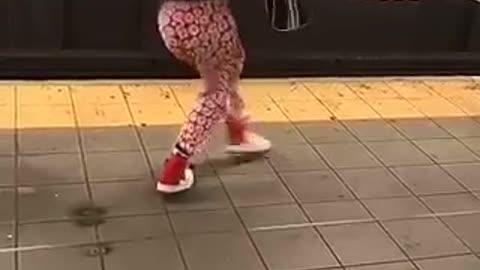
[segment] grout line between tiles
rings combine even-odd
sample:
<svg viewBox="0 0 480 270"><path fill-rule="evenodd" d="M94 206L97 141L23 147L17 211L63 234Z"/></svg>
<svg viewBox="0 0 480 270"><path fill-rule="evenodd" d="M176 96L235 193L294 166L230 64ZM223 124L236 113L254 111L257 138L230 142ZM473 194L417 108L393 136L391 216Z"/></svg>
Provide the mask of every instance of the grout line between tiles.
<svg viewBox="0 0 480 270"><path fill-rule="evenodd" d="M32 252L40 250L51 250L69 248L77 248L94 247L99 244L96 242L81 242L83 243L67 244L36 245L13 248L0 248L0 254L7 254L17 252ZM150 236L131 238L125 238L102 242L101 244L116 244L129 243L142 242L146 241L164 239L170 236ZM414 260L422 260L442 258L449 258L470 255L475 255L470 252L458 252L458 253L442 255L424 256L416 258ZM400 262L412 262L407 259L395 259L397 260L368 263L352 264L347 264L348 267L367 266L380 265L393 263ZM342 267L336 266L327 266L329 267L313 268L307 268L310 269L338 269ZM205 233L208 235L225 234L225 232L214 232L212 233Z"/></svg>
<svg viewBox="0 0 480 270"><path fill-rule="evenodd" d="M150 212L147 212L131 214L124 214L106 215L105 217L106 219L129 218L152 216L164 215L166 213L163 211L154 211ZM78 220L74 218L65 218L63 219L57 219L35 220L19 221L21 226L22 225L43 224L48 223L58 223ZM250 206L245 206L235 207L238 209L248 209L260 207L281 206L285 206L295 204L296 206L297 202L291 202L287 203L279 203L265 204ZM357 202L359 199L351 198L353 199L335 200L328 200L315 202L303 203L301 205L313 205L336 202ZM376 197L362 198L359 200L366 201L376 200L383 199L394 199L411 198L411 195L399 195L401 196L382 197ZM207 212L212 212L220 210L225 210L225 208L220 208L216 209L194 210L189 209L172 211L170 212L174 213L184 213ZM444 195L455 195L470 194L467 192L463 192L461 193L458 192L454 193L446 193L438 194L422 195L421 199L433 196ZM420 217L408 217L403 217L395 219L397 220L412 220L422 218Z"/></svg>
<svg viewBox="0 0 480 270"><path fill-rule="evenodd" d="M460 106L454 103L449 99L436 90L435 88L429 85L422 81L423 85L435 92L438 96L450 104L464 113L465 113L466 117L467 118L471 119L480 126L480 121L476 119L469 113ZM480 155L478 154L474 151L465 143L464 143L462 139L470 138L468 137L459 137L450 132L446 129L444 128L433 119L431 119L435 124L449 134L458 142L465 147L476 156L480 158ZM470 136L474 138L480 137L478 136ZM480 100L480 95L478 95L478 96Z"/></svg>
<svg viewBox="0 0 480 270"><path fill-rule="evenodd" d="M417 76L340 76L334 77L330 76L322 77L296 77L274 78L242 78L242 82L263 82L267 83L276 82L295 82L299 81L314 82L339 82L362 81L391 81L402 80L406 81L431 80L440 81L457 80L470 81L474 82L477 78L476 76L454 75L436 75L428 76L421 75ZM111 85L143 83L170 84L180 85L194 81L198 81L199 77L193 77L189 79L89 79L67 80L50 80L42 81L42 83L53 85L63 85L67 84L78 85ZM0 85L12 84L27 85L37 84L40 82L33 80L7 80L3 81L0 81Z"/></svg>
<svg viewBox="0 0 480 270"><path fill-rule="evenodd" d="M407 259L403 260L393 260L385 262L376 262L368 263L352 264L348 264L346 267L346 269L351 270L356 270L357 267L370 267L385 266L401 263L405 263L410 264L412 263ZM406 270L412 270L410 269L403 269Z"/></svg>
<svg viewBox="0 0 480 270"><path fill-rule="evenodd" d="M414 142L414 140L405 135L400 128L395 125L391 125L394 129L405 137L407 141L411 144L437 166L451 177L463 188L471 193L471 190L460 181L441 166L447 164L457 164L457 162L450 163L448 162L439 162L433 159L422 149ZM405 101L412 106L427 119L432 122L432 123L455 139L458 140L455 136L439 125L436 121L419 110L417 108L410 100L406 98L387 83L386 86L396 93L399 97L399 99ZM406 166L385 166L389 171L395 175L395 177L403 183L403 180L398 177L395 173L393 173L391 169L397 167L408 167ZM379 114L375 108L366 100L359 96L359 98L363 100L370 108ZM459 164L468 163L478 163L478 161L468 161L464 162L458 162ZM362 140L360 140L362 144L364 144ZM372 151L371 151L374 155L376 154ZM364 145L369 149L368 146Z"/></svg>
<svg viewBox="0 0 480 270"><path fill-rule="evenodd" d="M436 259L453 258L467 256L472 255L474 254L468 253L457 253L455 254L441 255L427 256L416 258L414 260L415 262L419 261ZM371 266L384 266L392 264L401 263L411 263L410 261L406 260L394 260L396 261L382 262L378 263L374 263L356 264L348 265L348 268L364 267Z"/></svg>
<svg viewBox="0 0 480 270"><path fill-rule="evenodd" d="M85 180L76 180L68 182L57 180L44 183L35 183L26 181L18 186L20 190L20 193L25 192L30 192L32 188L39 187L45 188L46 187L72 186L85 185ZM131 178L99 179L94 180L90 179L90 184L97 184L120 183L130 183L139 182L145 179L138 177L140 178Z"/></svg>
<svg viewBox="0 0 480 270"><path fill-rule="evenodd" d="M81 165L83 169L84 181L83 185L85 185L87 192L89 202L93 207L94 203L94 200L92 187L89 180L89 176L87 159L84 147L83 146L83 139L80 128L79 121L78 110L73 91L71 85L68 85L67 88L69 94L70 102L70 106L72 110L75 127L81 162ZM95 246L98 246L100 242L100 234L98 225L94 225L93 229L95 237ZM106 266L105 265L104 255L100 253L99 259L100 265L101 270L105 270Z"/></svg>
<svg viewBox="0 0 480 270"><path fill-rule="evenodd" d="M258 258L265 270L269 269L268 265L263 257L252 236L249 232L247 227L239 212L232 199L225 185L221 179L221 176L219 175L217 170L211 163L207 157L206 161L213 171L217 180L219 183L223 191L228 199L231 206L237 218L242 226L242 228L248 239ZM180 108L185 116L187 116L186 108L183 107L178 98L175 91L169 87L169 91L170 90L177 104Z"/></svg>
<svg viewBox="0 0 480 270"><path fill-rule="evenodd" d="M317 155L334 174L338 177L334 169L330 164L325 157L319 155L315 148L309 143L305 135L301 131L297 125L293 122L292 122L290 118L274 99L270 95L269 98L272 102L282 113L290 122L300 135L306 142L306 144L310 146ZM283 177L273 165L269 159L268 162L273 171L295 201L296 205L298 206L301 211L303 215L309 222L313 222L313 220L308 214L306 210L299 200L296 195L290 187L285 181ZM313 227L314 230L318 237L320 238L339 265L343 268L345 268L344 264L338 255L334 250L332 246L327 240L326 238L317 227ZM347 190L352 193L350 189Z"/></svg>
<svg viewBox="0 0 480 270"><path fill-rule="evenodd" d="M30 183L26 180L25 183L17 183L21 193L24 188L26 193L30 187L39 187L62 186L68 186L84 184L84 180L78 180L72 179L72 181L68 182L57 180L44 183ZM144 177L131 177L127 178L107 178L89 179L90 184L128 183L131 183L145 180ZM329 167L322 169L302 169L300 170L296 169L279 171L280 174L285 175L294 174L304 172L319 172L330 171ZM368 169L383 168L383 166L367 167L355 167L337 168L334 170L343 171L352 171ZM411 168L428 166L433 164L411 164L409 165L398 165L387 166L385 167L395 169L400 168ZM436 194L451 194L468 193L472 192L476 193L480 192L480 189L470 188L464 187L465 191L458 191L435 193ZM464 162L444 163L438 163L438 165L457 165L480 164L479 162L473 161L468 161ZM245 175L245 173L237 172L223 172L218 174L221 176L240 176ZM1 185L0 188L14 188L14 185ZM258 173L246 174L248 175L261 175L268 174L268 172L264 172L262 173ZM371 198L378 199L385 198L382 196L371 197ZM393 197L404 197L401 195L396 195ZM216 176L214 175L204 175L207 176ZM460 183L463 188L463 184L460 181Z"/></svg>
<svg viewBox="0 0 480 270"><path fill-rule="evenodd" d="M30 192L30 188L40 187L44 188L47 187L72 186L84 184L84 180L80 180L76 181L67 182L63 181L61 182L53 181L39 184L26 182L22 184L18 183L18 188L20 193L25 192ZM139 182L145 180L144 177L134 177L130 178L121 178L89 179L90 184L133 183ZM467 188L465 185L465 191L450 191L428 194L422 194L422 196L439 195L448 195L468 193L479 193L480 189L472 188ZM278 171L282 175L286 175L304 172L321 172L330 171L329 167L324 169L315 169ZM404 165L386 166L386 168L396 169L399 168L411 168L428 166L433 164L413 164L411 165ZM334 169L338 171L353 171L367 169L384 168L381 166L376 167L359 167ZM472 162L438 163L438 165L457 165L480 164L480 162ZM247 175L244 173L227 172L218 174L220 177L225 176L238 176ZM361 198L364 199L377 199L388 198L384 196L373 196L375 197ZM0 188L6 189L15 188L15 185L2 185ZM318 201L321 202L345 201L349 199L343 199L339 200L332 200ZM269 174L265 172L263 173L246 174L250 176ZM393 195L398 198L404 197L407 195ZM458 183L463 187L464 183ZM207 176L216 176L214 175L204 175ZM214 169L211 165L210 168Z"/></svg>
<svg viewBox="0 0 480 270"><path fill-rule="evenodd" d="M434 165L437 165L440 169L454 180L458 184L464 189L473 195L473 190L467 186L459 179L452 174L441 165L452 164L456 164L458 162L451 163L439 162L430 157L425 151L414 142L415 141L407 137L407 141L412 144L415 148L425 155L428 159L432 161ZM452 138L459 142L471 152L475 155L479 156L476 154L462 142L456 137L446 129L440 125L430 117L422 113L426 119L430 121L439 128L448 134L452 136ZM399 93L397 92L400 96L400 97L411 105L416 108L416 106L408 99L404 97ZM480 161L470 161L468 162L459 162L458 164L470 164L470 163L474 164ZM443 98L441 95L432 88L426 84L425 85L430 89L434 91L438 95ZM400 133L402 131L394 125L394 128L399 130ZM388 87L395 91L391 86L387 84Z"/></svg>
<svg viewBox="0 0 480 270"><path fill-rule="evenodd" d="M410 143L418 150L430 160L441 170L449 176L458 184L471 195L474 195L473 192L460 181L441 166L441 164L432 158L422 149L418 145L414 143L414 141L407 137L407 141ZM392 167L385 166L390 173L411 193L422 205L432 213L436 212L417 194L393 171ZM463 246L473 253L474 252L460 236L445 222L438 216L432 217L438 222L444 226L457 240L461 242ZM409 100L404 97L389 85L385 84L399 95L400 99L404 100L416 108L416 106ZM434 121L430 117L419 111L421 113L428 119L438 126L438 127L454 137L454 136ZM372 107L369 102L365 101L372 109L378 113L375 108ZM398 131L401 132L399 128L393 125L391 126ZM385 164L381 161L380 159L381 164ZM365 142L359 141L363 144ZM418 265L415 266L419 267Z"/></svg>
<svg viewBox="0 0 480 270"><path fill-rule="evenodd" d="M19 132L18 123L19 119L18 96L18 89L17 85L14 85L14 113L13 117L14 123L14 216L14 223L13 234L14 246L16 249L19 245L20 219L20 202L18 189L19 181ZM20 270L20 255L17 251L14 254L14 270Z"/></svg>
<svg viewBox="0 0 480 270"><path fill-rule="evenodd" d="M140 127L136 121L133 113L131 105L128 100L128 97L124 88L123 84L119 85L120 90L128 111L129 116L133 124L137 138L147 166L150 170L150 175L152 180L155 179L155 175L154 168L149 155L148 149L143 139L141 134ZM180 241L176 233L170 211L169 210L165 203L165 200L163 200L163 207L164 213L168 221L169 228L172 234L172 237L175 243L176 249L181 259L181 262L185 270L190 270L184 253L181 247ZM152 189L154 186L152 182Z"/></svg>
<svg viewBox="0 0 480 270"><path fill-rule="evenodd" d="M70 98L70 105L72 109L75 126L77 141L79 145L79 152L82 166L82 170L84 175L84 180L83 184L86 186L89 200L90 200L90 203L93 203L93 196L91 187L89 183L89 177L87 164L86 157L83 147L82 137L80 133L79 122L78 116L77 113L77 109L78 109L74 101L73 94L70 86L68 86L68 90Z"/></svg>
<svg viewBox="0 0 480 270"><path fill-rule="evenodd" d="M415 266L417 270L421 270L419 266L415 264L415 263L412 257L410 257L406 250L403 247L397 240L387 229L381 222L376 222L376 223L396 246L406 258L408 258L411 263ZM332 168L333 172L348 190L349 190L371 217L375 216L373 212L368 208L364 201L362 201L359 197L344 180L338 172ZM390 171L386 166L366 145L357 135L350 130L350 129L343 121L338 122L346 129L350 132L353 137L357 139L357 140L370 154L375 159L386 168ZM321 104L333 115L333 112L323 104L322 100L318 99L314 94L314 98ZM314 150L319 156L324 157L316 148L312 146ZM313 94L310 89L307 88L308 91ZM358 96L354 91L354 94ZM374 110L377 114L379 113ZM350 87L347 85L348 89Z"/></svg>
<svg viewBox="0 0 480 270"><path fill-rule="evenodd" d="M269 269L267 262L265 260L261 254L260 250L257 245L256 245L252 235L250 234L245 222L242 218L238 210L233 201L233 200L220 176L217 174L216 178L229 201L229 203L232 207L232 209L241 225L243 231L247 237L249 241L251 246L254 250L258 258L265 270ZM216 172L215 168L212 169Z"/></svg>
<svg viewBox="0 0 480 270"><path fill-rule="evenodd" d="M146 159L150 169L152 170L152 165L148 156L148 154L146 149L143 145L142 149L147 158ZM137 131L137 136L139 136L139 140L143 143L143 141L138 133L137 127L135 128ZM297 131L301 133L303 138L304 137L305 137L301 132L297 127ZM228 193L224 186L224 192L227 193L227 197L228 195ZM84 165L84 169L87 170L85 163ZM15 200L18 200L18 196L17 191L16 194L17 199ZM284 172L278 172L278 176L279 175ZM233 202L231 200L231 198L229 198L231 202L232 206L233 204ZM218 179L220 177L217 172L217 177ZM273 164L270 163L270 160L269 163L273 168ZM307 143L311 146L313 145L311 143ZM18 221L16 221L16 226L18 225ZM87 175L87 182L89 182L88 177ZM17 160L18 157L16 153L16 155L15 154ZM334 169L331 171L335 172L336 170ZM409 138L406 139L410 141L408 142L411 142ZM237 210L235 206L234 207L235 211ZM467 191L472 191L469 189L467 189ZM296 125L292 123L292 125L296 126ZM17 190L18 185L17 187L16 185L16 190ZM78 123L77 125L77 130L78 128ZM317 153L320 157L321 155ZM219 179L218 180L221 182L221 180ZM457 182L459 181L456 178ZM177 99L177 102L179 105L178 101ZM75 111L74 109L74 113L75 115ZM16 236L17 237L18 237L17 233ZM253 244L253 240L251 240L252 242ZM180 249L181 249L179 245L178 245ZM384 167L388 168L387 166ZM288 192L292 193L291 191ZM348 131L351 132L351 130ZM402 133L401 133L402 135L404 134ZM477 196L476 196L477 198L479 197ZM173 231L173 226L172 229ZM180 104L179 106L181 106ZM316 151L315 149L314 151ZM472 163L474 163L473 161ZM292 172L294 172L293 170ZM281 177L280 179L282 179ZM18 208L17 211L18 212ZM18 213L16 214L18 215ZM18 218L17 216L16 218ZM333 254L335 254L334 252ZM184 259L183 257L182 259ZM73 104L73 101L72 102ZM128 107L128 104L127 105ZM394 127L395 129L395 126ZM17 128L16 129L17 131ZM17 162L16 163L17 165ZM88 183L87 184L88 186ZM223 186L223 183L222 184ZM285 186L285 183L284 184ZM91 194L90 195L91 197ZM292 195L293 197L293 194ZM308 215L307 216L308 218Z"/></svg>
<svg viewBox="0 0 480 270"><path fill-rule="evenodd" d="M322 222L315 222L295 223L271 226L255 227L248 230L254 232L261 231L267 231L284 230L300 228L313 227L328 227L345 225L349 225L370 223L389 222L398 221L415 220L448 217L465 216L480 215L480 210L474 210L470 211L459 211L424 214L409 216L410 217L393 218L379 219L374 217L365 219L357 219L341 220Z"/></svg>

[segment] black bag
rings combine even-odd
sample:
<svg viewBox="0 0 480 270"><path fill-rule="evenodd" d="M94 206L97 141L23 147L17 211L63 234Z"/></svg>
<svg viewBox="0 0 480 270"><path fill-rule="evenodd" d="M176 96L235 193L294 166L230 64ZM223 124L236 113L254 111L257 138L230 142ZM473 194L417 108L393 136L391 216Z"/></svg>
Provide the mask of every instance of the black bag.
<svg viewBox="0 0 480 270"><path fill-rule="evenodd" d="M307 25L307 14L304 7L299 0L267 0L267 11L271 25L271 27L277 31L293 31L298 30L302 28Z"/></svg>

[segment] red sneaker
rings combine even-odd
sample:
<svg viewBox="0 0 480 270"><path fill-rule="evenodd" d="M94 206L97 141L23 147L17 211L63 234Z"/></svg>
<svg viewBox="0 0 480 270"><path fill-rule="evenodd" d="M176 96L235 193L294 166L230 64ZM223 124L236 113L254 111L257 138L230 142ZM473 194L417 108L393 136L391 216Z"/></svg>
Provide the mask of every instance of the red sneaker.
<svg viewBox="0 0 480 270"><path fill-rule="evenodd" d="M187 159L177 154L173 154L170 158L166 160L161 174L158 179L156 189L160 192L169 194L174 193L185 191L189 189L193 186L195 179L192 166L189 165Z"/></svg>
<svg viewBox="0 0 480 270"><path fill-rule="evenodd" d="M247 122L246 118L239 120L228 119L226 123L228 131L229 139L229 144L226 148L226 151L230 153L237 154L259 153L266 152L271 149L271 142L263 137L257 134L247 130Z"/></svg>

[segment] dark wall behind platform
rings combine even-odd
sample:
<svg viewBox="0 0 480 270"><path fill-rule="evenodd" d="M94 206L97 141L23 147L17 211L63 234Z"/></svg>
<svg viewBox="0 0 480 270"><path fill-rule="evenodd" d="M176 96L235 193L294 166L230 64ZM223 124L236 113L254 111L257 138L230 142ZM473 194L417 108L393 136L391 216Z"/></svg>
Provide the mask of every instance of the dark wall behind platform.
<svg viewBox="0 0 480 270"><path fill-rule="evenodd" d="M480 74L480 5L475 0L298 0L306 13L307 25L299 30L290 32L277 32L270 25L264 0L230 0L249 56L245 72L247 76L373 75L420 74ZM0 78L35 78L98 77L102 78L123 77L145 77L154 78L196 76L191 70L174 60L164 48L156 29L157 0L0 0Z"/></svg>

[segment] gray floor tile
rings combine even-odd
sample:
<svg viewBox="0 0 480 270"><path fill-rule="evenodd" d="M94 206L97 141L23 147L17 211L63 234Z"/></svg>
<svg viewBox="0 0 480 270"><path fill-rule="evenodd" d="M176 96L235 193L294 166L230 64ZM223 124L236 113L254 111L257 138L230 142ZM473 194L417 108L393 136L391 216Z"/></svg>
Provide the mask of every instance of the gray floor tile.
<svg viewBox="0 0 480 270"><path fill-rule="evenodd" d="M368 146L374 153L381 160L388 166L415 165L432 164L432 161L419 150L411 143L406 141L393 141L391 142L376 142L368 143Z"/></svg>
<svg viewBox="0 0 480 270"><path fill-rule="evenodd" d="M465 137L471 137L480 136L480 124L474 120L470 118L460 118L444 118L434 119L434 121L440 125L444 129L454 136L458 138Z"/></svg>
<svg viewBox="0 0 480 270"><path fill-rule="evenodd" d="M33 185L57 183L55 184L72 183L84 183L84 178L83 167L80 154L50 154L46 155L22 156L19 157L19 164L18 173L19 183Z"/></svg>
<svg viewBox="0 0 480 270"><path fill-rule="evenodd" d="M288 123L251 123L251 128L256 132L269 139L274 145L287 144L301 144L306 143L302 136L295 128L292 124Z"/></svg>
<svg viewBox="0 0 480 270"><path fill-rule="evenodd" d="M99 226L100 235L102 240L106 241L110 241L130 239L138 239L165 236L169 236L172 234L167 217L164 215L154 215L152 216L142 216L126 217L105 219L104 223Z"/></svg>
<svg viewBox="0 0 480 270"><path fill-rule="evenodd" d="M92 190L94 202L99 206L104 208L109 215L132 214L139 214L160 213L164 212L164 204L162 196L156 192L154 183L146 181L138 181L134 182L110 183L92 184Z"/></svg>
<svg viewBox="0 0 480 270"><path fill-rule="evenodd" d="M376 167L381 166L375 159L368 151L368 150L358 143L343 143L341 144L331 144L317 145L316 147L320 154L324 156L331 166L338 169L347 168L359 168Z"/></svg>
<svg viewBox="0 0 480 270"><path fill-rule="evenodd" d="M221 178L235 206L239 207L248 206L254 206L294 202L293 199L280 180L274 174L263 174L255 175L230 176L222 176Z"/></svg>
<svg viewBox="0 0 480 270"><path fill-rule="evenodd" d="M156 175L160 173L165 160L170 154L172 152L169 150L155 149L153 150L148 150L148 157ZM205 154L200 155L192 158L192 162L195 166L194 168L196 176L214 176L215 172L209 162Z"/></svg>
<svg viewBox="0 0 480 270"><path fill-rule="evenodd" d="M11 156L15 154L15 135L14 137L15 131L13 130L0 130L0 155L6 155Z"/></svg>
<svg viewBox="0 0 480 270"><path fill-rule="evenodd" d="M247 227L250 229L257 227L261 227L282 225L291 224L302 223L307 222L307 219L302 212L298 205L294 204L290 204L286 205L276 205L255 207L241 208L238 209L242 219Z"/></svg>
<svg viewBox="0 0 480 270"><path fill-rule="evenodd" d="M478 253L480 250L480 235L478 232L478 228L480 228L480 215L470 215L466 216L448 217L442 218L446 223L455 233L459 237L473 250Z"/></svg>
<svg viewBox="0 0 480 270"><path fill-rule="evenodd" d="M399 140L403 140L404 138L401 134L392 127L387 121L383 120L360 120L356 121L346 121L345 123L352 131L357 137L363 141L378 141Z"/></svg>
<svg viewBox="0 0 480 270"><path fill-rule="evenodd" d="M303 229L297 229L274 231L257 232L252 234L254 240L269 269L275 270L296 269L309 269L339 266L334 257L330 252L324 242L318 236L312 228L305 228Z"/></svg>
<svg viewBox="0 0 480 270"><path fill-rule="evenodd" d="M173 239L169 238L163 238L161 239L141 242L137 242L114 244L111 246L112 252L105 257L105 268L108 270L129 270L133 269L152 270L162 269L175 270L185 270L177 248Z"/></svg>
<svg viewBox="0 0 480 270"><path fill-rule="evenodd" d="M2 267L2 269L9 270L13 270L15 269L14 262L14 253L0 253L0 264Z"/></svg>
<svg viewBox="0 0 480 270"><path fill-rule="evenodd" d="M148 149L166 149L170 150L174 144L180 131L181 125L175 125L173 126L153 126L141 127L140 130L141 137L143 141Z"/></svg>
<svg viewBox="0 0 480 270"><path fill-rule="evenodd" d="M387 229L396 239L410 256L414 258L417 258L433 256L441 256L467 252L469 252L458 239L452 234L448 230L444 225L433 219L424 219L420 220L413 220L386 222L385 225Z"/></svg>
<svg viewBox="0 0 480 270"><path fill-rule="evenodd" d="M87 190L85 185L69 185L65 186L31 187L22 188L19 192L19 217L22 221L45 220L58 220L72 217L72 211L78 207L86 204L88 200Z"/></svg>
<svg viewBox="0 0 480 270"><path fill-rule="evenodd" d="M290 171L313 170L319 170L326 169L327 166L321 158L315 152L310 146L305 144L306 145L281 145L272 149L272 151L268 154L268 158L277 171L283 172Z"/></svg>
<svg viewBox="0 0 480 270"><path fill-rule="evenodd" d="M338 202L332 202L309 204L304 204L304 208L311 219L315 222L330 222L348 220L361 220L370 218L370 215L368 213L360 203L356 201L340 201Z"/></svg>
<svg viewBox="0 0 480 270"><path fill-rule="evenodd" d="M243 231L243 228L241 222L233 209L227 209L223 210L200 211L190 212L178 212L171 214L171 217L175 231L178 234L206 233L221 232Z"/></svg>
<svg viewBox="0 0 480 270"><path fill-rule="evenodd" d="M19 152L22 154L35 154L58 153L75 153L79 152L79 145L76 128L65 129L20 129L18 134L19 146Z"/></svg>
<svg viewBox="0 0 480 270"><path fill-rule="evenodd" d="M412 264L405 262L400 262L398 263L380 264L364 266L353 267L351 268L347 268L347 270L416 270L416 269Z"/></svg>
<svg viewBox="0 0 480 270"><path fill-rule="evenodd" d="M451 174L459 181L464 184L468 188L474 190L480 190L480 181L478 181L478 177L480 174L480 163L467 163L463 164L454 164L442 165L443 169L444 168Z"/></svg>
<svg viewBox="0 0 480 270"><path fill-rule="evenodd" d="M354 225L344 225L320 228L323 234L332 247L334 251L343 263L347 265L358 264L381 262L386 262L394 260L400 260L405 259L402 253L388 237L377 224L356 224Z"/></svg>
<svg viewBox="0 0 480 270"><path fill-rule="evenodd" d="M188 235L180 236L180 242L189 270L242 270L248 269L251 270L263 270L265 269L257 255L253 246L246 235L243 233L238 232L236 233L225 233ZM210 248L205 248L207 242Z"/></svg>
<svg viewBox="0 0 480 270"><path fill-rule="evenodd" d="M480 200L471 194L454 194L450 195L442 195L428 196L421 199L432 209L436 212L444 212L467 211L473 211L480 210Z"/></svg>
<svg viewBox="0 0 480 270"><path fill-rule="evenodd" d="M416 146L417 145L434 160L439 163L450 163L461 162L478 161L480 157L478 157L458 141L454 139L437 139L433 140L419 140L415 141Z"/></svg>
<svg viewBox="0 0 480 270"><path fill-rule="evenodd" d="M306 122L298 123L297 126L305 137L306 137L311 144L335 143L342 142L352 142L357 141L352 135L340 122L336 121L329 121L327 122Z"/></svg>
<svg viewBox="0 0 480 270"><path fill-rule="evenodd" d="M14 189L0 189L0 222L9 222L14 220L15 216L14 199L15 201L15 193Z"/></svg>
<svg viewBox="0 0 480 270"><path fill-rule="evenodd" d="M420 266L421 270L451 270L455 269L462 270L475 270L480 269L480 260L476 257L471 255L469 256L449 257L424 260L419 261L416 263Z"/></svg>
<svg viewBox="0 0 480 270"><path fill-rule="evenodd" d="M84 149L88 152L99 151L123 151L134 150L138 151L140 149L140 145L133 127L107 127L105 128L90 128L81 130L82 141Z"/></svg>
<svg viewBox="0 0 480 270"><path fill-rule="evenodd" d="M150 172L143 154L140 152L132 151L134 152L119 152L97 153L86 153L86 163L90 181L103 181L114 180L137 179L143 179L150 178Z"/></svg>
<svg viewBox="0 0 480 270"><path fill-rule="evenodd" d="M20 253L19 256L19 270L36 270L40 269L59 270L63 270L67 269L72 270L100 270L101 268L100 257L92 257L88 256L88 250L85 248L80 249L68 248L63 249L37 250L36 251Z"/></svg>
<svg viewBox="0 0 480 270"><path fill-rule="evenodd" d="M260 156L233 156L222 153L209 153L208 156L211 164L215 170L219 175L229 175L250 174L254 174L271 173L272 169L265 158Z"/></svg>
<svg viewBox="0 0 480 270"><path fill-rule="evenodd" d="M147 151L148 158L155 172L161 171L160 170L164 163L171 153L171 149L153 149Z"/></svg>
<svg viewBox="0 0 480 270"><path fill-rule="evenodd" d="M399 120L394 120L393 125L400 129L403 134L407 137L411 139L427 139L446 138L450 138L451 136L435 124L435 123L428 119L403 119Z"/></svg>
<svg viewBox="0 0 480 270"><path fill-rule="evenodd" d="M408 197L406 198L377 199L373 200L365 200L364 202L371 212L379 219L386 219L407 218L430 213L429 212L428 209L423 206L416 198L412 197Z"/></svg>
<svg viewBox="0 0 480 270"><path fill-rule="evenodd" d="M319 171L315 172L309 172L287 173L281 175L298 200L303 203L308 203L343 200L354 198L350 193L335 175L329 171Z"/></svg>
<svg viewBox="0 0 480 270"><path fill-rule="evenodd" d="M46 223L22 225L19 228L19 245L22 246L51 245L69 245L89 243L95 243L95 230L91 227L82 227L77 225L73 222L57 222L55 223Z"/></svg>
<svg viewBox="0 0 480 270"><path fill-rule="evenodd" d="M13 223L7 223L3 224L0 224L0 248L4 248L11 247L14 245L14 227ZM1 266L1 262L0 264Z"/></svg>
<svg viewBox="0 0 480 270"><path fill-rule="evenodd" d="M15 164L15 159L12 157L0 157L0 169L1 173L0 182L0 186L13 186L14 184Z"/></svg>
<svg viewBox="0 0 480 270"><path fill-rule="evenodd" d="M439 167L435 165L430 166L404 167L393 168L394 172L414 193L420 195L436 194L458 192L465 191L457 182Z"/></svg>
<svg viewBox="0 0 480 270"><path fill-rule="evenodd" d="M465 139L461 139L462 142L472 151L477 155L480 156L480 138L467 138Z"/></svg>
<svg viewBox="0 0 480 270"><path fill-rule="evenodd" d="M345 182L356 194L360 198L374 198L383 197L402 196L411 194L386 168L373 168L369 169L343 170L339 171L340 176Z"/></svg>
<svg viewBox="0 0 480 270"><path fill-rule="evenodd" d="M227 209L231 207L228 197L218 178L216 177L198 177L194 188L183 194L179 194L175 196L166 197L167 208L171 211L200 210L206 210Z"/></svg>

